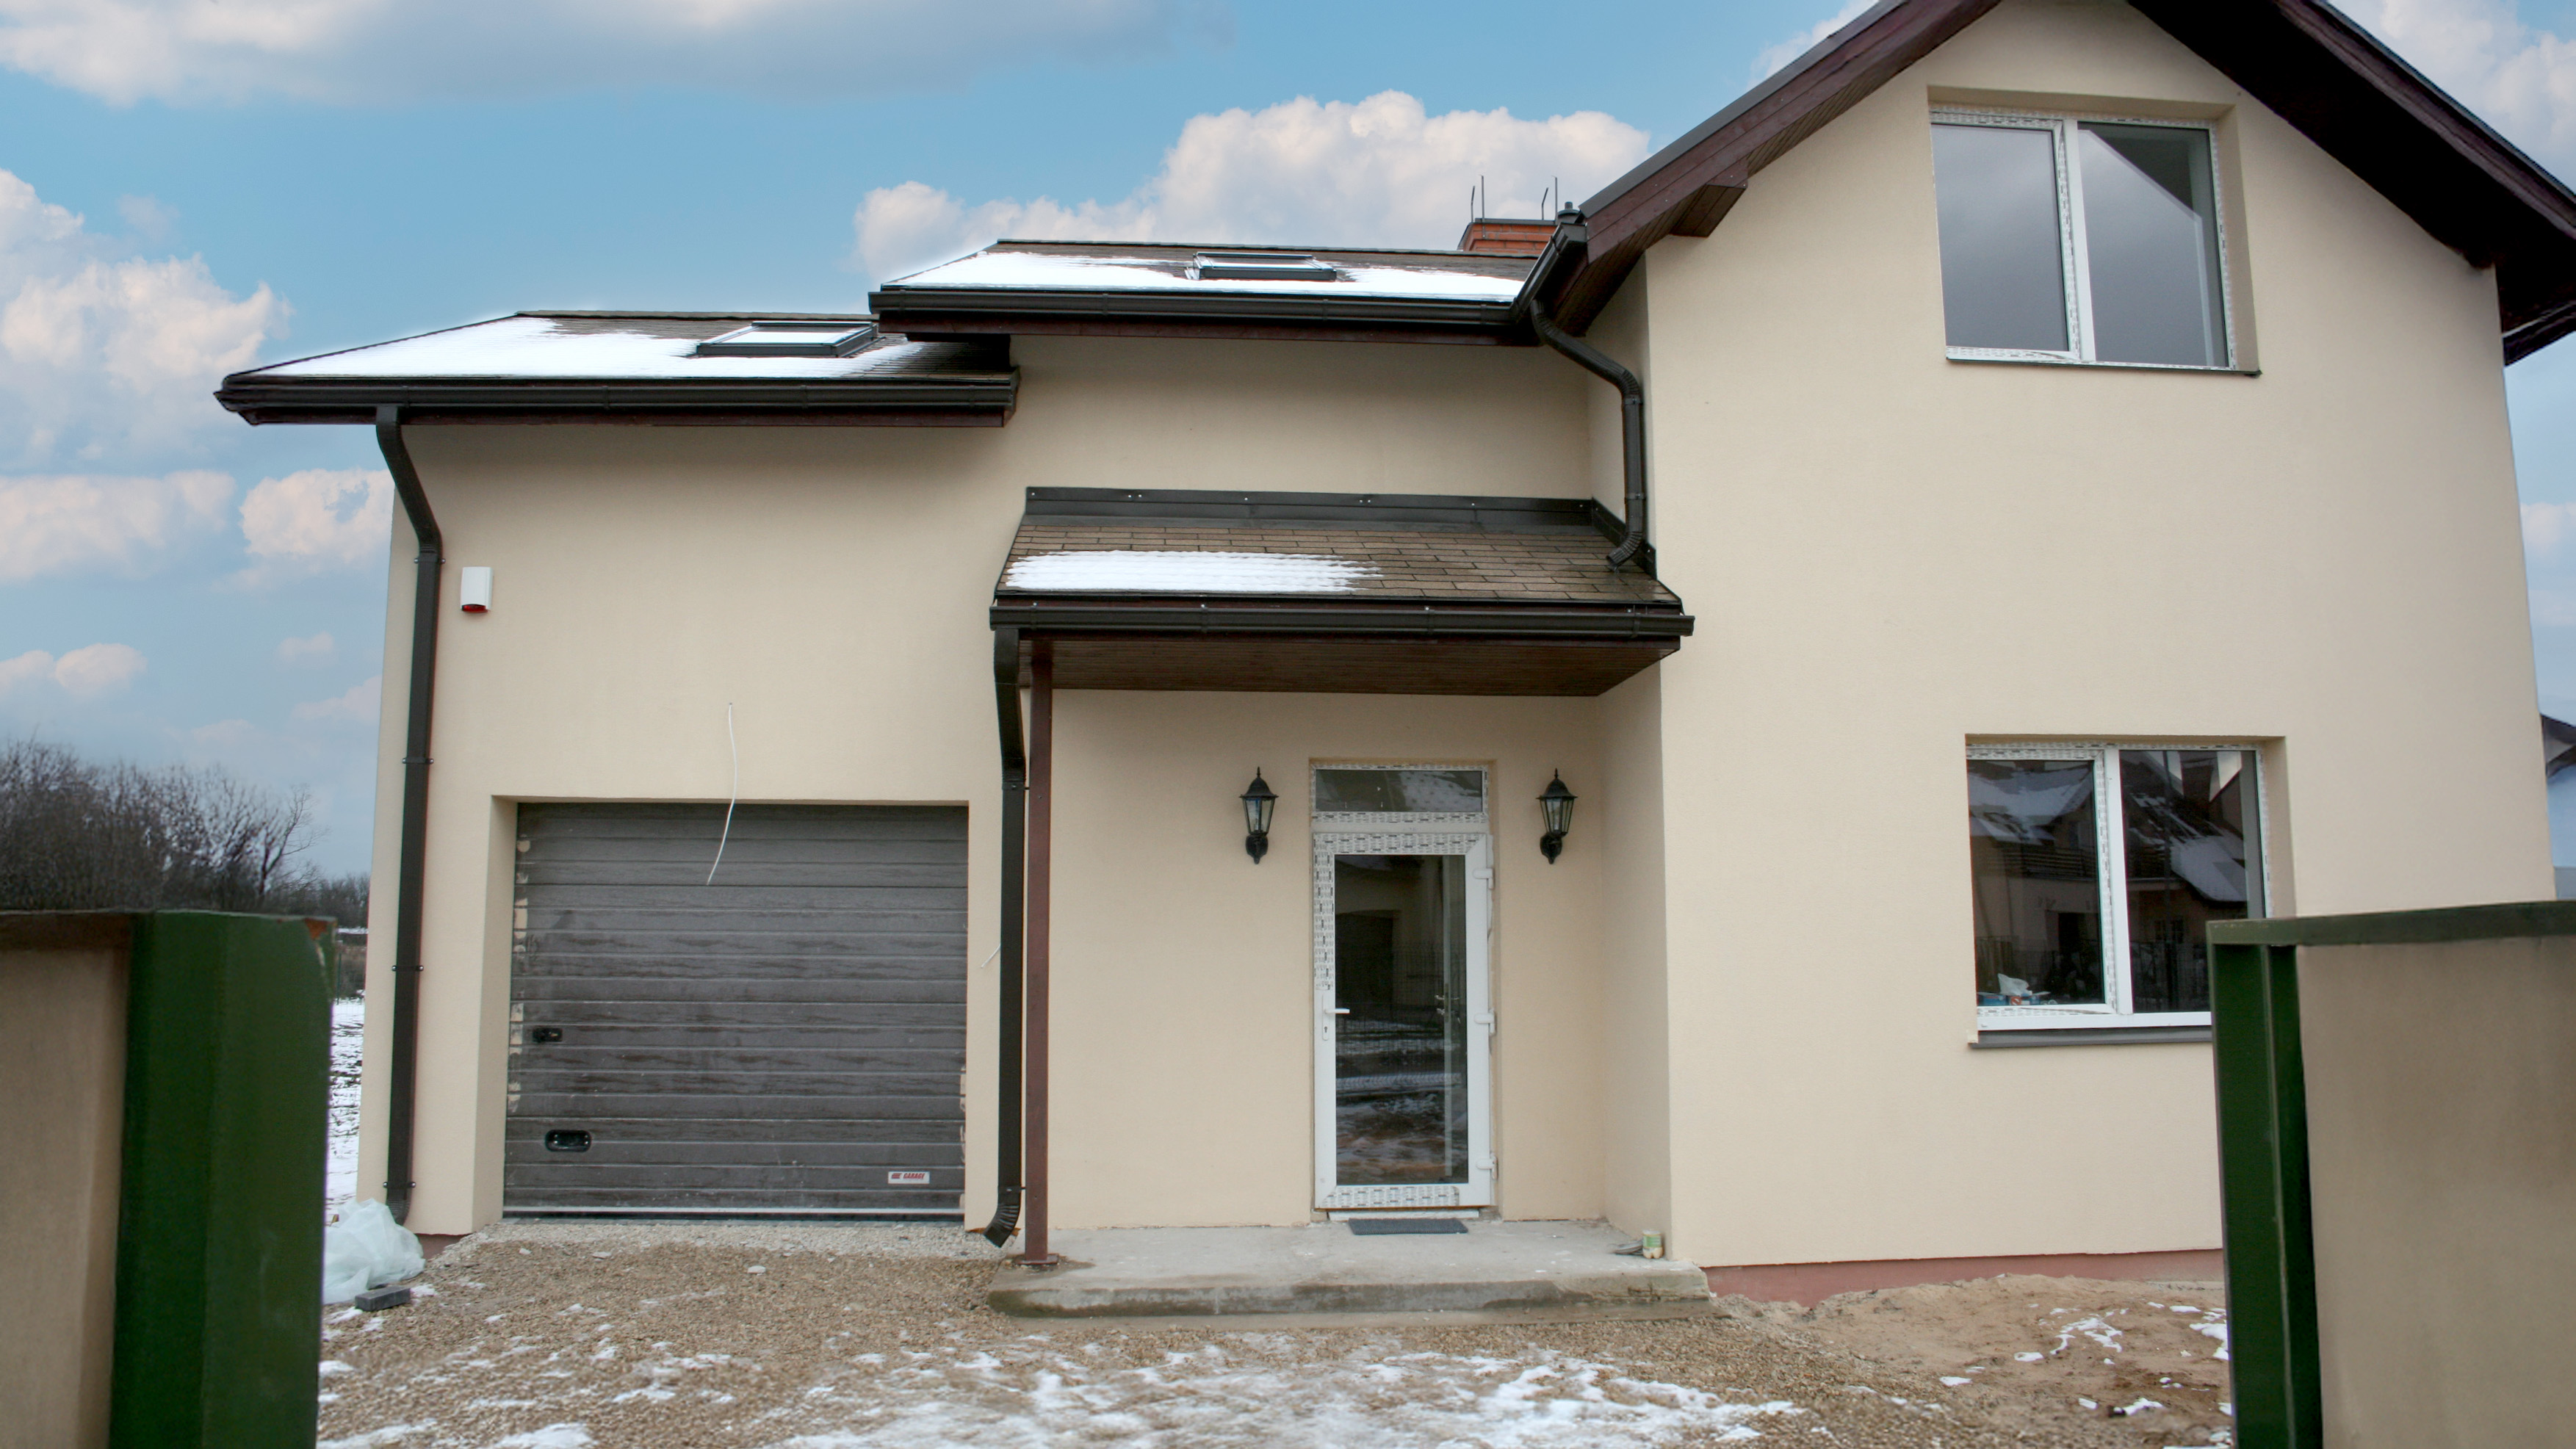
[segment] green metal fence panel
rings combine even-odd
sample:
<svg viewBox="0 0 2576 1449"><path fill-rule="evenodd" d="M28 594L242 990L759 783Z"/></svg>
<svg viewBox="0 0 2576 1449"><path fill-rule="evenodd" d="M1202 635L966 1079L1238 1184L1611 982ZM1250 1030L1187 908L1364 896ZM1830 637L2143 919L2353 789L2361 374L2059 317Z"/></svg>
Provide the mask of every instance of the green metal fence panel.
<svg viewBox="0 0 2576 1449"><path fill-rule="evenodd" d="M2234 1411L2241 1445L2266 1449L2308 1449L2323 1442L2306 1116L2297 995L2297 947L2283 945L2213 944L2211 984Z"/></svg>
<svg viewBox="0 0 2576 1449"><path fill-rule="evenodd" d="M137 916L132 949L111 1442L118 1449L312 1445L316 1422L331 977L327 951L302 921L174 911Z"/></svg>

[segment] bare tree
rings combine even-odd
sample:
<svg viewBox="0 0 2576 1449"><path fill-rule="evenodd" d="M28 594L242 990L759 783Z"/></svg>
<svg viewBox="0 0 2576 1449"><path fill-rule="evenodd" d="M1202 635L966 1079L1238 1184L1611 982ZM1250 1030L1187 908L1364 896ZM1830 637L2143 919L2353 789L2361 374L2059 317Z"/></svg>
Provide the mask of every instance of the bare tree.
<svg viewBox="0 0 2576 1449"><path fill-rule="evenodd" d="M363 923L367 886L363 875L327 879L296 863L312 842L311 806L302 789L285 794L240 780L217 768L143 768L127 763L97 764L64 747L29 740L0 749L0 909L216 909L258 913L330 915L346 926Z"/></svg>

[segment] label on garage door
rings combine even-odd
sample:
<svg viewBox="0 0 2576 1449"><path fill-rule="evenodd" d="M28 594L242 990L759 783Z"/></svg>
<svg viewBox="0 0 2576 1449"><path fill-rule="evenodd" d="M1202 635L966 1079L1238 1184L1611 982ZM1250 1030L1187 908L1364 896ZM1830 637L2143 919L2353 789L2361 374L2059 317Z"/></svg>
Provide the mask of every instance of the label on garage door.
<svg viewBox="0 0 2576 1449"><path fill-rule="evenodd" d="M927 1185L931 1179L931 1174L926 1171L890 1171L887 1175L888 1185Z"/></svg>

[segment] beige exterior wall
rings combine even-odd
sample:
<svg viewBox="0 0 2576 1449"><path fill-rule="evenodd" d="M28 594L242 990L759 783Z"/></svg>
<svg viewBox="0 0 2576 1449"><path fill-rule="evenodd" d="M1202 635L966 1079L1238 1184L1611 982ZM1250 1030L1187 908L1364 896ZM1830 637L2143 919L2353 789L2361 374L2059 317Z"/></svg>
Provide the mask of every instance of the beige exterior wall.
<svg viewBox="0 0 2576 1449"><path fill-rule="evenodd" d="M1581 809L1565 855L1551 867L1539 854L1539 795L1554 769L1579 782L1601 777L1594 700L1080 691L1059 695L1054 888L1055 1218L1065 1227L1308 1222L1314 1201L1311 763L1436 763L1487 766L1495 848L1493 986L1497 1186L1502 1212L1518 1219L1600 1217L1601 827ZM1280 793L1268 857L1256 866L1243 851L1239 793L1259 765Z"/></svg>
<svg viewBox="0 0 2576 1449"><path fill-rule="evenodd" d="M406 433L447 542L436 691L413 1226L425 1232L465 1232L500 1212L514 810L519 800L725 800L729 781L724 707L733 704L746 801L968 804L972 822L970 963L985 963L996 945L998 762L986 606L1027 486L1241 488L1539 495L1568 492L1586 451L1578 390L1589 381L1561 359L1530 349L1023 338L1021 411L1002 429L880 428L417 427ZM990 1204L993 966L970 976L969 1212ZM1197 843L1250 774L1229 742L1208 741L1210 778L1241 774L1168 819L1119 813L1118 830ZM376 872L394 880L406 675L390 666L381 732ZM370 1012L360 1186L380 1193L390 1012ZM1272 1221L1287 1210L1275 1196L1237 1208L1238 1184L1210 1179L1150 1209L1172 1222L1226 1212ZM398 521L389 572L387 659L407 658L415 543ZM458 613L454 581L462 564L496 569L491 613ZM1062 763L1070 783L1086 768L1082 707L1068 705ZM1489 760L1503 747L1457 728L1442 748ZM1287 777L1318 745L1281 746L1262 755ZM1117 1192L1064 1179L1059 1201L1106 1203ZM389 949L369 962L372 999L390 1000ZM1243 1026L1231 1013L1181 1033L1203 1041ZM392 939L392 890L379 892L370 925ZM1529 1177L1563 1202L1571 1167ZM1353 734L1335 750L1396 748ZM1262 881L1294 875L1275 855ZM1275 697L1249 713L1284 719Z"/></svg>
<svg viewBox="0 0 2576 1449"><path fill-rule="evenodd" d="M124 949L11 949L0 951L0 1112L8 1123L7 1167L0 1178L0 1341L0 1449L88 1449L108 1443L121 1179L128 972Z"/></svg>
<svg viewBox="0 0 2576 1449"><path fill-rule="evenodd" d="M2576 1380L2568 1376L2563 1304L2576 1289L2576 1149L2565 1128L2576 1116L2576 940L2542 937L2299 949L2297 965L2324 1443L2334 1449L2391 1444L2447 1449L2552 1442L2576 1409Z"/></svg>
<svg viewBox="0 0 2576 1449"><path fill-rule="evenodd" d="M1975 1052L1963 748L1971 739L2234 739L2265 743L2277 906L2318 913L2550 896L2542 788L2528 751L2535 707L2492 283L2134 11L2093 0L2011 0L1764 171L1711 239L1670 238L1649 252L1653 432L1662 573L1700 619L1700 634L1661 670L1675 1251L1708 1264L2207 1248L2219 1242L2208 1049L2187 1044ZM2261 376L1947 362L1927 114L1934 98L2085 97L2089 109L2221 117L2221 162L2236 178L2240 336L2260 318Z"/></svg>

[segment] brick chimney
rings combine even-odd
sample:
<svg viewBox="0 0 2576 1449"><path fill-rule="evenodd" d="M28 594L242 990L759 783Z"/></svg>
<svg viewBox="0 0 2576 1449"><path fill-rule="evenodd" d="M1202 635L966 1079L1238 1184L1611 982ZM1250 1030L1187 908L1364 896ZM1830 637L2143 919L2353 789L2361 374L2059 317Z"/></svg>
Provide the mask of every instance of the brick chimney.
<svg viewBox="0 0 2576 1449"><path fill-rule="evenodd" d="M1470 221L1458 244L1457 250L1468 253L1530 257L1540 256L1556 225L1549 220L1480 218Z"/></svg>

